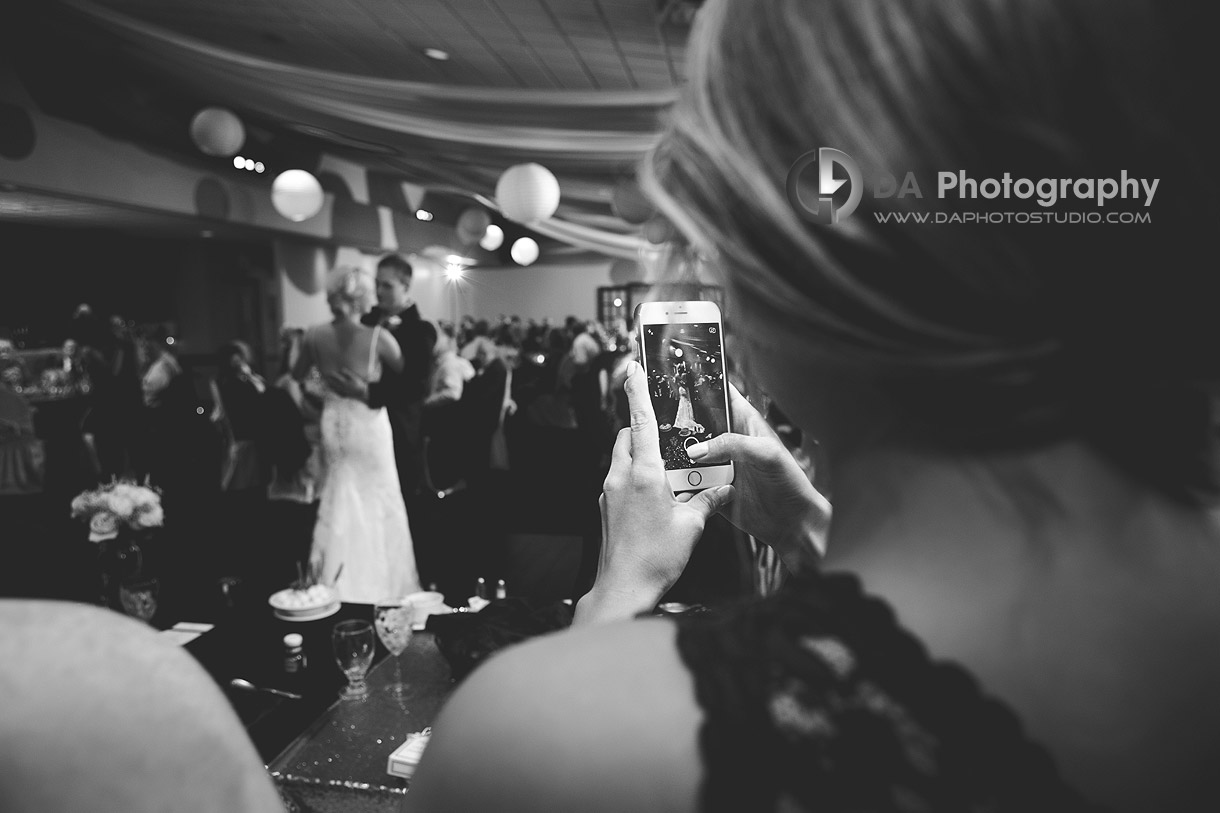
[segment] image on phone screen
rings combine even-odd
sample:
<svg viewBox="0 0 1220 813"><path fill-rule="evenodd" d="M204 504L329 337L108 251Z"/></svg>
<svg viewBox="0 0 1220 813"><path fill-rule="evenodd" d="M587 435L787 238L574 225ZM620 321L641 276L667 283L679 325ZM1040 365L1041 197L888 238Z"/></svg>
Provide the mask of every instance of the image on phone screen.
<svg viewBox="0 0 1220 813"><path fill-rule="evenodd" d="M716 323L688 323L684 324L646 324L642 326L643 347L650 397L657 420L662 458L667 470L693 468L696 464L687 456L686 449L695 442L706 441L728 431L724 371L720 326Z"/></svg>

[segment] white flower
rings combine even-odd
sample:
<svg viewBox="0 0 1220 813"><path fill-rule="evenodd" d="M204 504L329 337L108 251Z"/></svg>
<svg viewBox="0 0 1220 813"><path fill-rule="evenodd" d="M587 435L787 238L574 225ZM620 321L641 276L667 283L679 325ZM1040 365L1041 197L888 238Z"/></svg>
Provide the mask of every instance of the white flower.
<svg viewBox="0 0 1220 813"><path fill-rule="evenodd" d="M109 509L112 512L120 519L125 520L129 519L135 511L135 502L128 496L121 493L112 493L109 497L108 503Z"/></svg>
<svg viewBox="0 0 1220 813"><path fill-rule="evenodd" d="M116 537L118 533L118 518L107 511L100 511L95 513L90 521L90 530L89 537L90 541L98 542Z"/></svg>
<svg viewBox="0 0 1220 813"><path fill-rule="evenodd" d="M158 503L141 511L136 515L135 520L136 527L145 528L159 527L163 524L164 518L163 510Z"/></svg>
<svg viewBox="0 0 1220 813"><path fill-rule="evenodd" d="M134 528L151 528L163 525L164 516L159 492L146 485L141 485L129 480L116 480L99 488L81 493L71 502L71 513L73 517L89 520L90 526L90 540L97 541L113 538L122 524Z"/></svg>
<svg viewBox="0 0 1220 813"><path fill-rule="evenodd" d="M143 487L135 487L132 496L134 502L137 509L142 509L146 510L154 506L160 507L160 495L151 489Z"/></svg>

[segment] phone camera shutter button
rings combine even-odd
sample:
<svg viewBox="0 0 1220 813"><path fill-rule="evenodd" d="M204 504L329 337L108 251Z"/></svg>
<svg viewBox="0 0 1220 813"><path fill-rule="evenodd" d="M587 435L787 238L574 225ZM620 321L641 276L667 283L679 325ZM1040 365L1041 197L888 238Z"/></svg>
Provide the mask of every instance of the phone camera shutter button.
<svg viewBox="0 0 1220 813"><path fill-rule="evenodd" d="M702 480L701 472L693 471L688 474L688 483L692 486L697 486L701 484Z"/></svg>

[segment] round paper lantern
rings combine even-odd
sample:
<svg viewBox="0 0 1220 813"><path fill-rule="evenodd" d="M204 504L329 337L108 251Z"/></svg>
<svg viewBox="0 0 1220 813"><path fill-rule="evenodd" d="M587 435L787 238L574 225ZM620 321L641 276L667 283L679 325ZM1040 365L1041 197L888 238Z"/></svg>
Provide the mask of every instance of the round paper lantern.
<svg viewBox="0 0 1220 813"><path fill-rule="evenodd" d="M623 180L616 185L612 200L612 209L615 214L627 223L636 224L643 223L655 214L655 210L651 203L643 194L636 183L630 180Z"/></svg>
<svg viewBox="0 0 1220 813"><path fill-rule="evenodd" d="M209 107L201 110L195 115L190 124L190 134L193 141L200 150L207 155L227 157L235 155L241 148L245 139L244 127L240 119L229 110L216 107Z"/></svg>
<svg viewBox="0 0 1220 813"><path fill-rule="evenodd" d="M633 282L640 281L641 275L639 261L626 259L618 259L611 266L609 270L609 278L612 285L624 285Z"/></svg>
<svg viewBox="0 0 1220 813"><path fill-rule="evenodd" d="M673 238L675 233L673 227L665 218L655 217L644 225L643 233L648 242L655 244L659 244L664 243Z"/></svg>
<svg viewBox="0 0 1220 813"><path fill-rule="evenodd" d="M531 238L527 237L523 237L516 240L511 247L510 252L512 259L520 265L527 266L536 261L540 252L537 242Z"/></svg>
<svg viewBox="0 0 1220 813"><path fill-rule="evenodd" d="M479 241L479 245L484 249L488 251L496 251L503 244L504 238L504 232L500 227L494 224L490 224L486 228L482 236Z"/></svg>
<svg viewBox="0 0 1220 813"><path fill-rule="evenodd" d="M531 224L551 217L557 209L560 199L560 188L557 178L547 169L536 162L512 166L502 174L496 186L495 196L504 216L518 223Z"/></svg>
<svg viewBox="0 0 1220 813"><path fill-rule="evenodd" d="M324 201L324 194L320 182L308 171L297 169L290 169L277 176L272 185L272 202L277 211L286 218L295 222L300 222L316 215L322 208Z"/></svg>
<svg viewBox="0 0 1220 813"><path fill-rule="evenodd" d="M469 244L479 240L483 237L487 229L491 224L491 218L489 213L481 208L472 207L463 211L457 220L456 232L462 244Z"/></svg>

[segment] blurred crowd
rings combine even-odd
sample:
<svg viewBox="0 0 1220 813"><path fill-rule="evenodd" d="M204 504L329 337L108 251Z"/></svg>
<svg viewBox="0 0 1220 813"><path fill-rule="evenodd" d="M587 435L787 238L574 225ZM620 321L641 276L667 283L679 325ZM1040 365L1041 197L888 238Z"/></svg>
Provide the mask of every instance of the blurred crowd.
<svg viewBox="0 0 1220 813"><path fill-rule="evenodd" d="M286 584L307 557L319 496L319 421L325 384L315 376L296 381L291 374L304 330L284 328L275 369L263 370L249 342L237 337L206 357L180 355L166 326L135 327L121 316L100 315L86 304L78 307L59 356L66 398L39 402L14 349L6 347L0 369L9 394L25 392L47 453L39 482L29 484L56 519L78 492L118 477L150 482L162 492L166 508L169 568L210 583L252 585L252 594ZM596 501L615 431L627 421L621 383L632 346L623 325L616 330L571 316L561 322L505 315L495 319L432 322L436 337L423 408L424 459L420 493L406 496L424 583L469 596L475 578L500 576L503 536L512 529L588 534L597 543Z"/></svg>

